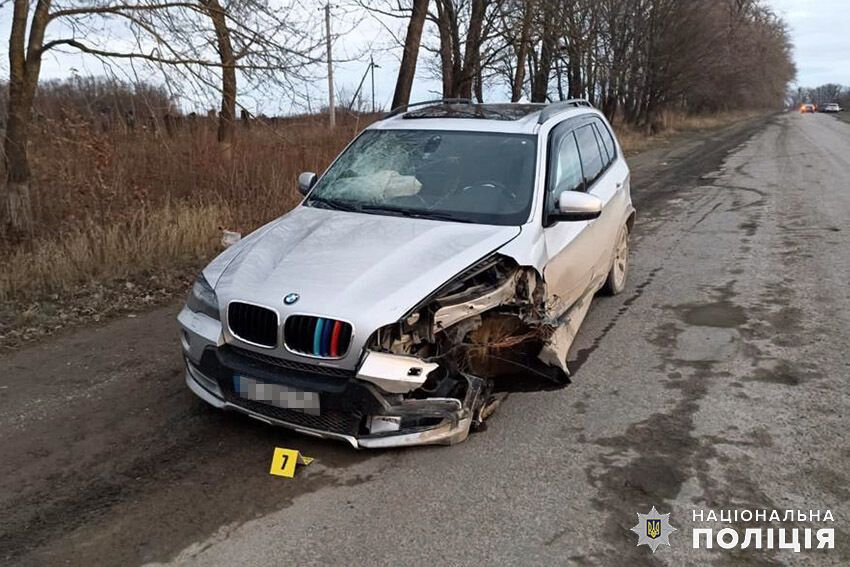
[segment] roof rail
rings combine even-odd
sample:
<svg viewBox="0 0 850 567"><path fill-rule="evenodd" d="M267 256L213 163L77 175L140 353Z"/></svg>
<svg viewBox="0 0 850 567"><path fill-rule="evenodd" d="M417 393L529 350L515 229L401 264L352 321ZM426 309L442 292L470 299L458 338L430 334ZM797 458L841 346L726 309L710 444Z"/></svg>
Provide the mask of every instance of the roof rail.
<svg viewBox="0 0 850 567"><path fill-rule="evenodd" d="M538 119L538 124L542 124L558 113L569 108L586 107L593 108L593 105L587 99L570 99L568 100L554 102L546 106L541 112Z"/></svg>
<svg viewBox="0 0 850 567"><path fill-rule="evenodd" d="M467 98L444 98L440 99L434 99L401 105L391 110L384 118L390 118L406 111L410 108L416 106L420 106L434 104L472 104L472 100Z"/></svg>

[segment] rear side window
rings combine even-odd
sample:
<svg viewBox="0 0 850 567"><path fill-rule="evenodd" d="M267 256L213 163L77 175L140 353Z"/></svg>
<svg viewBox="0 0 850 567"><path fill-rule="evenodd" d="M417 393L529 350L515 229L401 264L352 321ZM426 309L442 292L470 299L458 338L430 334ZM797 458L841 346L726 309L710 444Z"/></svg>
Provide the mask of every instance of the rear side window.
<svg viewBox="0 0 850 567"><path fill-rule="evenodd" d="M603 169L607 168L613 160L613 156L609 152L607 148L602 141L602 137L596 124L594 124L594 129L601 152L602 157L603 161Z"/></svg>
<svg viewBox="0 0 850 567"><path fill-rule="evenodd" d="M612 135L608 127L598 118L594 118L594 124L596 125L598 133L608 154L611 161L613 161L616 157L616 146Z"/></svg>
<svg viewBox="0 0 850 567"><path fill-rule="evenodd" d="M575 130L576 139L578 143L585 182L588 188L600 175L604 168L606 160L603 161L601 150L592 124L588 124Z"/></svg>

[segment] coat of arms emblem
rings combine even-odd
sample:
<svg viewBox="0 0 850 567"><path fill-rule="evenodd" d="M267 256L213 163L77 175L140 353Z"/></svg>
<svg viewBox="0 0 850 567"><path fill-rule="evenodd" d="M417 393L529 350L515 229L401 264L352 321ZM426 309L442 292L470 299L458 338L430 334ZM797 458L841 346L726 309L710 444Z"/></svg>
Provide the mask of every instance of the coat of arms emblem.
<svg viewBox="0 0 850 567"><path fill-rule="evenodd" d="M639 536L638 545L648 545L654 554L658 546L663 544L670 546L669 538L670 534L678 530L670 525L669 520L670 514L659 514L654 505L648 514L642 514L638 513L638 524L630 529Z"/></svg>

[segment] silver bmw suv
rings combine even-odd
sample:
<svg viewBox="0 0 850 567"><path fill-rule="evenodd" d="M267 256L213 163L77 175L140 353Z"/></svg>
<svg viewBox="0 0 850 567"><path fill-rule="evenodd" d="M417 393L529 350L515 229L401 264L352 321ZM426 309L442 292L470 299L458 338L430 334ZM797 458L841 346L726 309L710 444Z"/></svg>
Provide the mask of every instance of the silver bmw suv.
<svg viewBox="0 0 850 567"><path fill-rule="evenodd" d="M606 118L582 99L546 104L480 104L453 100L422 103L392 112L356 137L321 177L304 172L297 183L305 198L302 204L228 248L202 271L179 317L188 388L209 404L312 435L343 440L358 448L459 443L488 416L511 389L530 380L564 385L568 380L567 353L596 292L620 293L626 284L629 235L635 215L630 196L629 169Z"/></svg>

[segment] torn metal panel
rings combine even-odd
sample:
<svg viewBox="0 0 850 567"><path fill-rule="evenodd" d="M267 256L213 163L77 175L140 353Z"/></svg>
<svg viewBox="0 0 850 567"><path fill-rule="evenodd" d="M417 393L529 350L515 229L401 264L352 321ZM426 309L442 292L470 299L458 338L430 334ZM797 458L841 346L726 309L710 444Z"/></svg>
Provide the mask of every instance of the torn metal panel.
<svg viewBox="0 0 850 567"><path fill-rule="evenodd" d="M410 433L390 432L385 436L375 435L361 438L357 440L358 446L364 448L385 448L435 444L444 445L452 445L462 442L468 437L472 422L472 417L466 417L455 423L447 422L430 429Z"/></svg>
<svg viewBox="0 0 850 567"><path fill-rule="evenodd" d="M382 391L402 396L375 423L375 435L388 434L396 429L403 430L413 417L423 423L433 424L471 414L475 423L483 421L495 405L497 395L511 389L511 385L531 382L562 385L568 382L566 355L589 305L592 293L580 299L565 313L561 302L550 296L541 274L533 267L519 265L509 257L494 255L469 268L394 324L383 327L375 333L357 377L379 386ZM446 402L456 406L450 411L439 407ZM396 423L395 416L406 416ZM553 305L562 310L553 313Z"/></svg>
<svg viewBox="0 0 850 567"><path fill-rule="evenodd" d="M444 330L460 321L498 306L515 301L517 284L521 272L517 271L499 286L471 299L457 301L470 295L468 291L462 294L458 294L439 300L442 306L434 315L434 325L435 331Z"/></svg>
<svg viewBox="0 0 850 567"><path fill-rule="evenodd" d="M373 383L386 392L396 394L407 393L421 386L426 380L430 373L439 368L439 364L425 361L417 357L392 354L373 351L368 351L366 356L357 374L357 378Z"/></svg>
<svg viewBox="0 0 850 567"><path fill-rule="evenodd" d="M569 372L566 362L568 352L591 305L593 293L586 293L569 309L561 319L560 324L556 326L551 334L544 343L543 347L538 355L538 359L546 365L558 367L569 377Z"/></svg>

